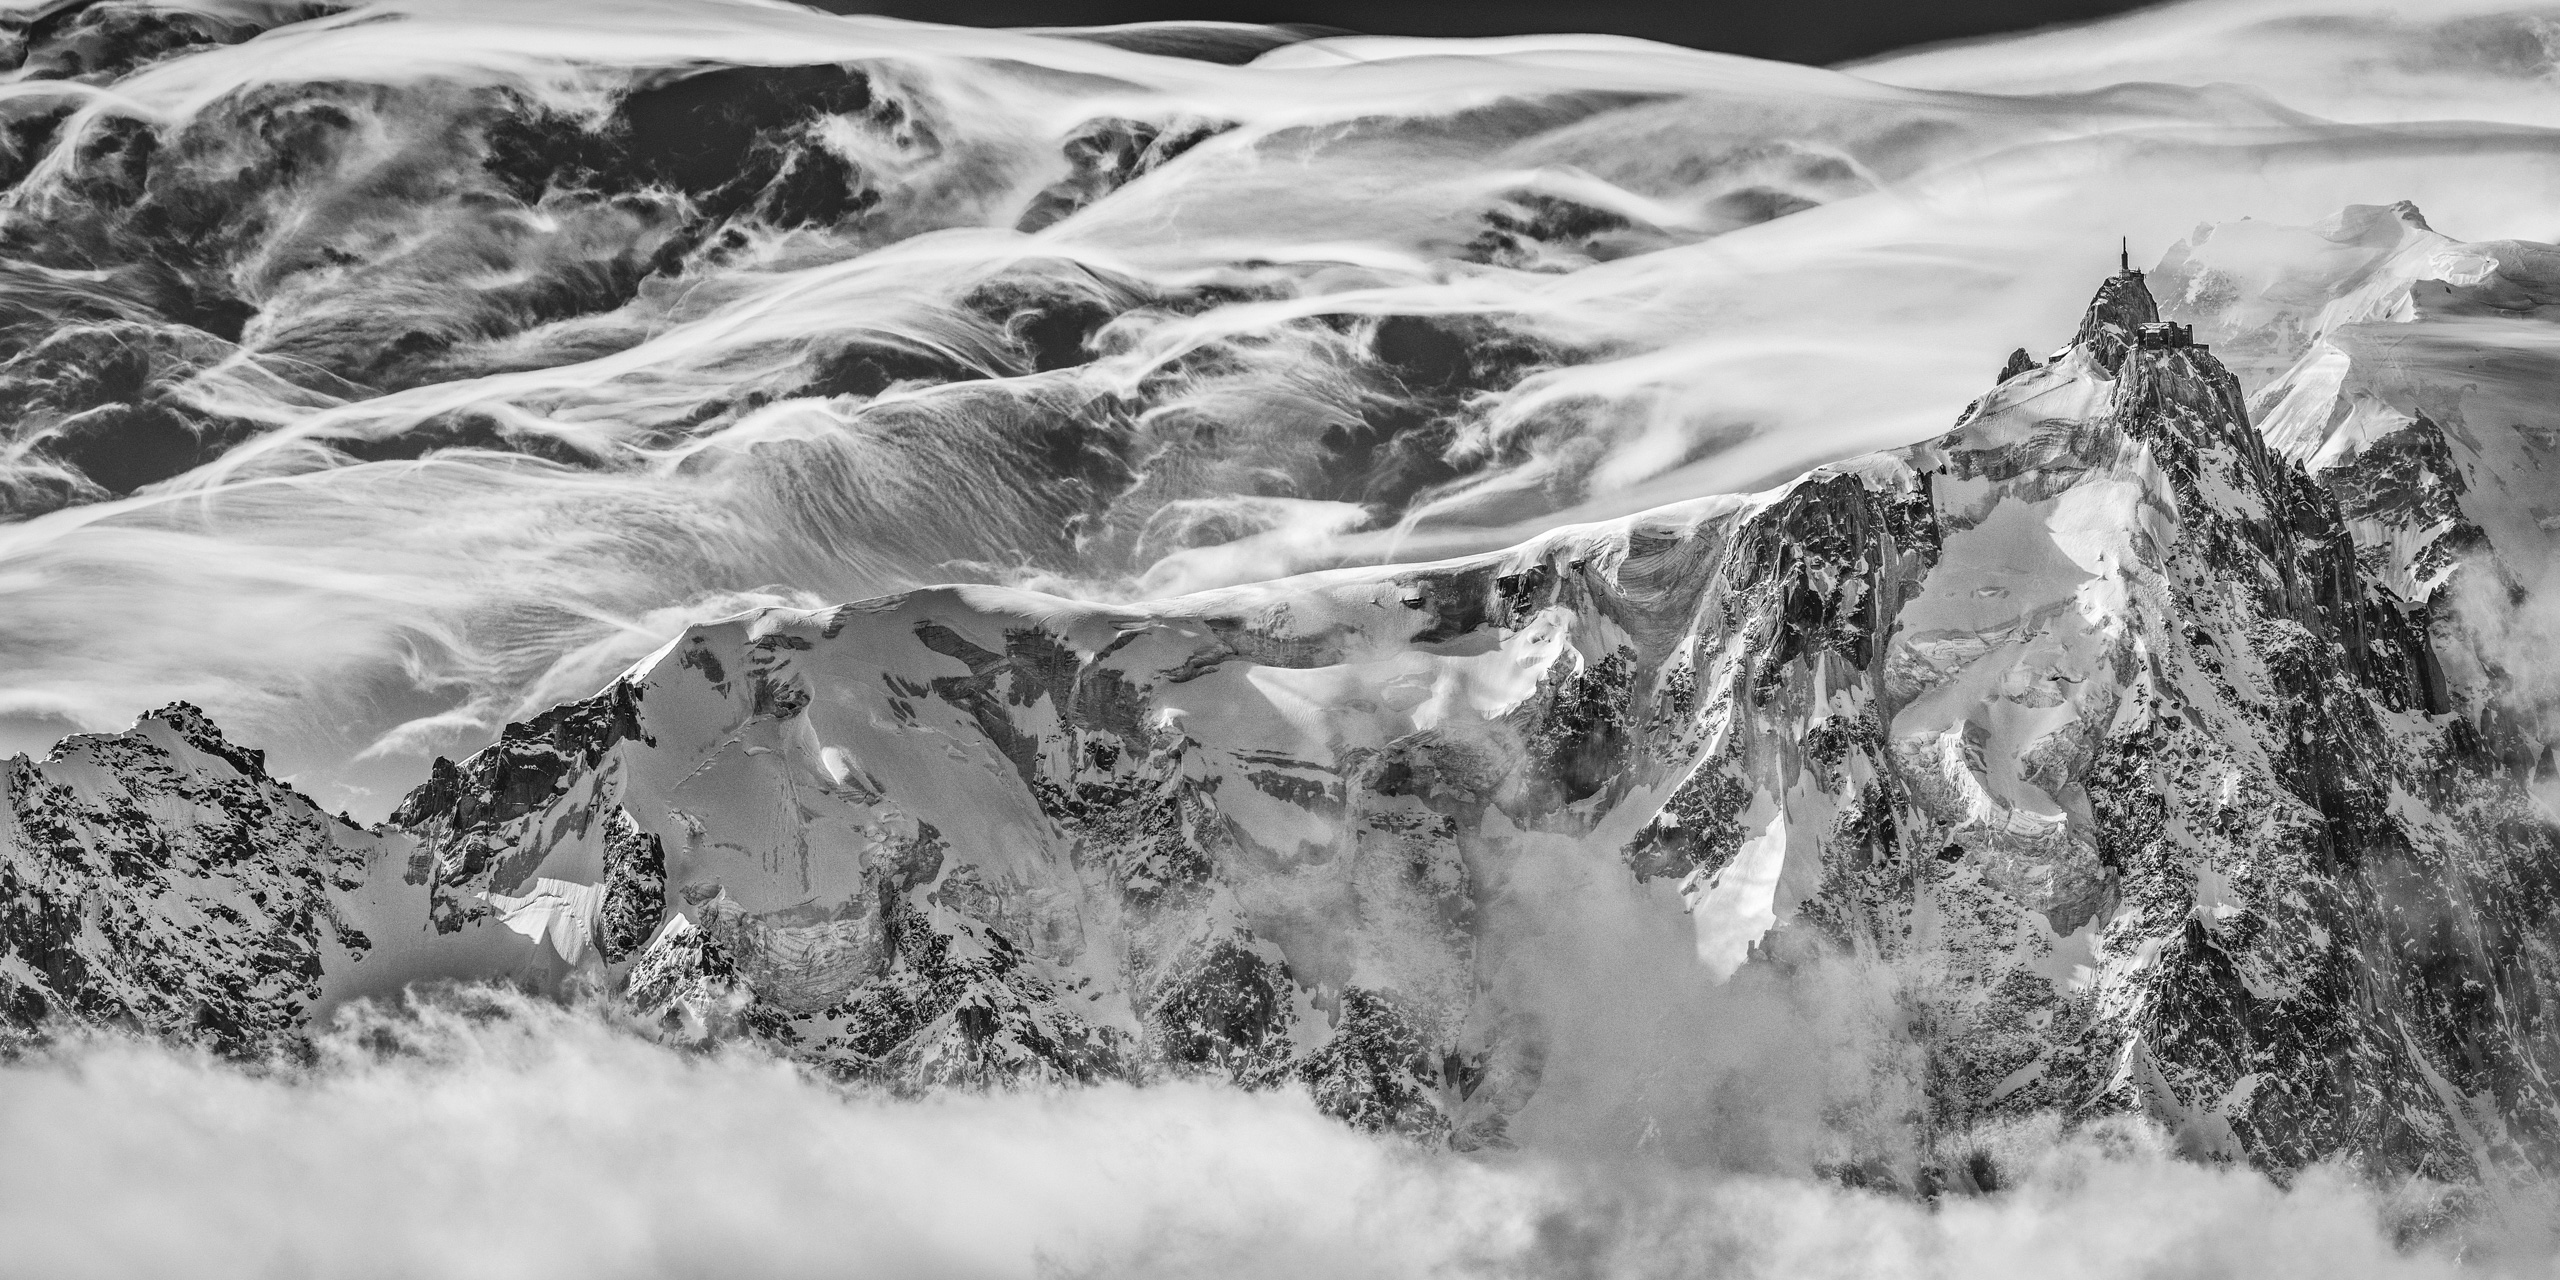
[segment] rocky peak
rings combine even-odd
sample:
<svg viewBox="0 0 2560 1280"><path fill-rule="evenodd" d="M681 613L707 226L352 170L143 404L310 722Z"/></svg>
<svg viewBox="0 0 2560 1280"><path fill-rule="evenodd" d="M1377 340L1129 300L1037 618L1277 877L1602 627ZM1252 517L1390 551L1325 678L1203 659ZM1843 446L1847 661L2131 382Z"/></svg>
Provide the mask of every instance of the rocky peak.
<svg viewBox="0 0 2560 1280"><path fill-rule="evenodd" d="M417 879L439 882L473 880L509 851L498 835L507 825L549 804L573 779L598 767L617 743L637 733L635 690L619 680L594 697L553 708L529 720L506 725L498 742L457 765L443 756L432 761L429 778L405 797L389 818L392 826L414 833L421 847L421 865L412 872ZM515 890L523 877L501 872L492 888ZM715 657L687 655L711 664L705 671L716 682L726 682ZM440 909L439 925L454 926L459 920Z"/></svg>
<svg viewBox="0 0 2560 1280"><path fill-rule="evenodd" d="M264 751L232 744L209 716L193 704L180 701L141 716L133 731L166 749L190 751L226 764L243 779L266 781Z"/></svg>
<svg viewBox="0 0 2560 1280"><path fill-rule="evenodd" d="M2127 264L2119 273L2108 278L2093 297L2073 341L2100 368L2112 375L2121 364L2126 351L2138 345L2138 325L2160 321L2159 311L2141 271Z"/></svg>
<svg viewBox="0 0 2560 1280"><path fill-rule="evenodd" d="M232 744L199 708L180 702L143 716L128 732L67 737L40 762L21 755L0 765L0 1023L27 1034L58 1014L184 1036L228 1052L259 1053L294 1043L334 969L343 972L371 948L346 906L360 888L375 841L264 773L262 752Z"/></svg>
<svg viewBox="0 0 2560 1280"><path fill-rule="evenodd" d="M2060 953L2085 919L2095 963L2045 1005L2035 986L1975 987L2001 964L1978 955L1955 969L1971 975L1919 999L1944 1019L1932 1049L1955 1070L2034 1072L2036 1084L1940 1093L1949 1116L2052 1087L2057 1070L2083 1073L2049 1100L2067 1111L2106 1103L2152 1114L2194 1148L2280 1167L2346 1149L2377 1165L2466 1171L2551 1151L2546 1115L2552 1099L2537 1080L2560 1047L2541 1025L2463 1003L2472 987L2532 1006L2555 972L2551 954L2494 940L2551 916L2553 836L2445 685L2424 612L2370 582L2336 499L2252 431L2237 381L2206 348L2145 338L2147 289L2128 273L2103 286L2078 349L1990 394L1939 449L1953 482L1936 485L1944 549L1903 614L1890 731L1914 825L1935 818L1951 873L1919 897L1989 925L2017 906L2042 914ZM2347 1098L2312 1064L2333 1053L2438 1101L2422 1121ZM2009 1018L2075 1019L2091 1017L2077 1044L1997 1033ZM2417 954L2469 957L2445 969L2372 957ZM2057 574L2021 573L2049 546ZM2425 793L2424 810L2384 801ZM1914 731L1953 723L1936 744Z"/></svg>

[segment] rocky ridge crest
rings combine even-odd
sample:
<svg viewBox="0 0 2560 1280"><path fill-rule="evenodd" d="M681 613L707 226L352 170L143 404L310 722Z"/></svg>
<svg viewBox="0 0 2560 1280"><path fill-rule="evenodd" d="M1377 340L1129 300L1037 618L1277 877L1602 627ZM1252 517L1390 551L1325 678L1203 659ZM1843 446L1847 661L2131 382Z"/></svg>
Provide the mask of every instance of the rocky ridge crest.
<svg viewBox="0 0 2560 1280"><path fill-rule="evenodd" d="M815 612L771 610L691 630L592 700L546 713L413 793L375 855L280 836L278 865L364 866L416 889L439 937L529 936L681 1036L749 1035L833 1072L903 1088L1211 1073L1249 1086L1294 1079L1346 1121L1464 1145L1500 1142L1551 1057L1521 934L1577 927L1530 888L1532 866L1601 867L1650 911L1692 913L1698 966L1843 964L1881 976L1906 1014L1925 1140L1896 1176L1926 1177L1936 1138L2027 1111L2151 1116L2194 1154L2289 1170L2326 1157L2457 1180L2547 1160L2560 1131L2560 1031L2551 1024L2560 848L2477 692L2448 677L2427 610L2383 577L2341 498L2252 430L2241 385L2210 352L2164 333L2143 275L2110 279L2073 346L2013 368L1940 440L1826 467L1765 495L1699 500L1442 564L1337 571L1138 606L1104 607L991 588L944 588ZM29 833L73 802L13 780L12 867L63 842ZM152 940L153 963L257 973L255 960ZM301 986L249 999L280 1027L308 1002L309 965ZM122 886L157 873L93 860L61 875ZM43 933L7 931L13 974Z"/></svg>

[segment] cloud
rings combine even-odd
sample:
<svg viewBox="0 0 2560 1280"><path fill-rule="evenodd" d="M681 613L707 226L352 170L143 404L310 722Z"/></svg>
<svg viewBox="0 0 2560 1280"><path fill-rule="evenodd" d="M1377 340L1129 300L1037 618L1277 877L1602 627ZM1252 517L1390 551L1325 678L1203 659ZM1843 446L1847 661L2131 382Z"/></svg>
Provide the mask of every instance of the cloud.
<svg viewBox="0 0 2560 1280"><path fill-rule="evenodd" d="M1704 1171L1627 1153L1441 1155L1359 1135L1317 1115L1302 1095L1185 1085L895 1100L838 1088L755 1053L678 1053L597 1016L481 989L386 1008L349 1009L311 1067L249 1071L130 1042L103 1039L1 1067L0 1274L50 1278L158 1275L538 1278L851 1275L894 1277L1861 1277L2263 1277L2338 1280L2528 1274L2556 1260L2548 1237L2476 1235L2395 1244L2419 1203L2390 1201L2321 1170L2282 1190L2251 1174L2176 1162L2143 1130L2106 1128L2068 1139L2034 1128L1992 1136L2006 1189L1929 1206L1797 1178Z"/></svg>
<svg viewBox="0 0 2560 1280"><path fill-rule="evenodd" d="M2187 0L2102 22L1874 58L1850 66L1854 73L1895 85L2008 93L2072 93L2146 83L2245 86L2322 118L2359 122L2443 119L2551 126L2560 123L2560 109L2547 88L2560 61L2560 7L2522 0Z"/></svg>
<svg viewBox="0 0 2560 1280"><path fill-rule="evenodd" d="M289 332L360 344L408 330L532 325L454 347L428 383L378 396L296 387L244 355L184 376L169 395L270 433L212 465L126 498L0 525L0 720L108 729L169 698L194 699L329 802L378 817L431 755L483 743L502 719L577 693L684 621L757 600L841 601L949 579L998 580L1121 600L1185 592L1344 563L1431 558L1506 544L1555 525L1779 482L1814 464L1935 434L1987 386L2011 347L2058 344L2122 235L2156 249L2201 221L2313 222L2347 203L2413 199L2460 237L2554 236L2560 166L2534 8L2295 1L2173 6L2100 29L2024 37L1827 72L1601 38L1311 41L1234 68L1025 33L964 31L713 0L518 6L449 0L379 5L156 63L83 100L87 129L126 112L176 127L259 85L379 80L332 106L353 119L342 156L264 194L241 268L277 276L243 342ZM906 125L838 123L881 203L848 231L762 230L603 311L558 319L490 292L591 271L621 213L521 209L491 195L452 113L501 91L577 110L632 75L701 59L861 61ZM1224 120L1237 126L1031 236L1011 221L1062 169L1061 140L1092 119ZM1031 316L969 309L992 281L1096 309L1068 367L1036 368L1020 346ZM1417 393L1436 374L1379 357L1386 317L1446 322L1501 370ZM525 454L455 447L420 461L359 461L427 423L489 422ZM818 375L851 344L893 350L964 382L831 384ZM351 275L313 244L410 245ZM61 308L109 287L55 272ZM11 218L75 217L21 194ZM54 466L0 443L0 471ZM1369 482L1403 465L1412 480L1382 500Z"/></svg>

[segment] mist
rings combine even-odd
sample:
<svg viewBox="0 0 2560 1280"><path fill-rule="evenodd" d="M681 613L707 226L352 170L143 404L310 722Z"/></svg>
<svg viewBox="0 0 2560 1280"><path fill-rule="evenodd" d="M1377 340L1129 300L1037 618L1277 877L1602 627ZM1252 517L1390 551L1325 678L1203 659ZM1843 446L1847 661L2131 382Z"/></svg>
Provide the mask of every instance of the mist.
<svg viewBox="0 0 2560 1280"><path fill-rule="evenodd" d="M1983 1135L2002 1186L1929 1204L1804 1179L1731 1172L1633 1151L1436 1153L1346 1130L1291 1089L1254 1093L1190 1084L896 1099L834 1087L755 1051L681 1052L654 1044L606 1017L485 988L346 1010L309 1065L244 1068L118 1039L91 1040L1 1068L0 1274L55 1277L137 1274L613 1277L810 1274L921 1277L1235 1276L1766 1277L2434 1277L2544 1274L2560 1255L2521 1218L2428 1234L2439 1195L2419 1186L2383 1196L2336 1170L2314 1169L2283 1189L2251 1173L2178 1162L2143 1128L2100 1126L2070 1137L2033 1127Z"/></svg>

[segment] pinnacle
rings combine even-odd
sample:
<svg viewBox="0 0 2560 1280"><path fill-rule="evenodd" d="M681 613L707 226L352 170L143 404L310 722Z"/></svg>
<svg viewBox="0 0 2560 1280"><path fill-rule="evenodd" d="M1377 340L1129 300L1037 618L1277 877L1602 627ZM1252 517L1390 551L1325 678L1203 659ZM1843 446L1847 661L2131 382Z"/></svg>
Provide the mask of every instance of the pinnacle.
<svg viewBox="0 0 2560 1280"><path fill-rule="evenodd" d="M2129 247L2120 251L2124 269L2101 284L2088 307L2074 342L2088 350L2093 359L2112 374L2121 365L2125 352L2137 343L2141 325L2157 323L2160 319L2156 302L2149 291L2143 273L2129 266Z"/></svg>
<svg viewBox="0 0 2560 1280"><path fill-rule="evenodd" d="M227 761L244 776L265 777L264 750L232 744L208 714L190 702L175 701L139 718L137 728L144 722L157 721L173 729L187 742L200 750Z"/></svg>

